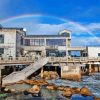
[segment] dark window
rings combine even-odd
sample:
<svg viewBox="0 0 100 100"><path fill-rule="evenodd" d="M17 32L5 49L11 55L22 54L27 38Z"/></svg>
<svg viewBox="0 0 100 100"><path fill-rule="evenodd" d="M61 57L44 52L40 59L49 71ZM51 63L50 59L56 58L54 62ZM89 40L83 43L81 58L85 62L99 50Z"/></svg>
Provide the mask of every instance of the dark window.
<svg viewBox="0 0 100 100"><path fill-rule="evenodd" d="M35 46L43 46L45 44L44 39L31 39L30 41L30 45Z"/></svg>
<svg viewBox="0 0 100 100"><path fill-rule="evenodd" d="M25 46L30 46L30 39L25 39Z"/></svg>
<svg viewBox="0 0 100 100"><path fill-rule="evenodd" d="M100 53L98 53L99 58L100 57Z"/></svg>
<svg viewBox="0 0 100 100"><path fill-rule="evenodd" d="M66 46L66 39L46 39L46 45L49 46Z"/></svg>
<svg viewBox="0 0 100 100"><path fill-rule="evenodd" d="M0 35L0 43L4 43L4 35Z"/></svg>
<svg viewBox="0 0 100 100"><path fill-rule="evenodd" d="M21 45L23 45L23 37L21 37Z"/></svg>
<svg viewBox="0 0 100 100"><path fill-rule="evenodd" d="M0 54L4 54L4 48L0 48Z"/></svg>

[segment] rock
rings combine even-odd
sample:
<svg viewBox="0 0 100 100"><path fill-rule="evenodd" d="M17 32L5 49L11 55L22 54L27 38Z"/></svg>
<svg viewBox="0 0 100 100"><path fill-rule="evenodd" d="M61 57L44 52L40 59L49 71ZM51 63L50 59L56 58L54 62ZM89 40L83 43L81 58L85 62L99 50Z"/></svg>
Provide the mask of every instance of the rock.
<svg viewBox="0 0 100 100"><path fill-rule="evenodd" d="M88 88L86 87L84 87L80 89L80 94L83 95L87 96L91 96L92 94Z"/></svg>
<svg viewBox="0 0 100 100"><path fill-rule="evenodd" d="M65 87L63 86L58 86L57 88L58 90L63 91Z"/></svg>
<svg viewBox="0 0 100 100"><path fill-rule="evenodd" d="M73 94L79 94L80 92L80 88L76 87L73 87L72 90Z"/></svg>
<svg viewBox="0 0 100 100"><path fill-rule="evenodd" d="M72 95L72 91L70 90L66 90L68 91L63 91L63 94L62 95L66 97L71 97Z"/></svg>
<svg viewBox="0 0 100 100"><path fill-rule="evenodd" d="M16 82L16 84L23 84L23 80Z"/></svg>
<svg viewBox="0 0 100 100"><path fill-rule="evenodd" d="M58 88L53 84L49 84L49 86L48 84L46 88L50 90L56 90Z"/></svg>
<svg viewBox="0 0 100 100"><path fill-rule="evenodd" d="M100 98L98 98L95 96L94 95L94 100L100 100Z"/></svg>
<svg viewBox="0 0 100 100"><path fill-rule="evenodd" d="M29 88L29 92L34 93L39 93L40 91L40 87L38 85L34 85L30 90Z"/></svg>
<svg viewBox="0 0 100 100"><path fill-rule="evenodd" d="M11 92L16 92L16 90L14 89L10 89Z"/></svg>
<svg viewBox="0 0 100 100"><path fill-rule="evenodd" d="M62 95L66 97L71 97L72 93L72 89L69 87L65 87Z"/></svg>

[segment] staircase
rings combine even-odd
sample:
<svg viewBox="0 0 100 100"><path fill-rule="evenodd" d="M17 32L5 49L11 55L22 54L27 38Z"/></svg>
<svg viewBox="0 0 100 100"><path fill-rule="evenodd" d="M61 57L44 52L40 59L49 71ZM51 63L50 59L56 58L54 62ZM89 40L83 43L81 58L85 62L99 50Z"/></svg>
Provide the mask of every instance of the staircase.
<svg viewBox="0 0 100 100"><path fill-rule="evenodd" d="M25 80L25 79L36 71L41 68L46 64L47 64L48 60L47 56L46 58L42 58L37 61L34 63L33 63L27 67L20 71L14 72L10 74L4 78L3 77L2 84L4 84L13 83L21 80Z"/></svg>

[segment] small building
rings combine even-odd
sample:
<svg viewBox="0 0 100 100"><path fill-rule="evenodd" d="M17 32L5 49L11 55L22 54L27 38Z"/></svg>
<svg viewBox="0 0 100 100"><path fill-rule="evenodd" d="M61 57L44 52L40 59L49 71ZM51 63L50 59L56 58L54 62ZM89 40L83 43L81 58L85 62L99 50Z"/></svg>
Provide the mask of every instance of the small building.
<svg viewBox="0 0 100 100"><path fill-rule="evenodd" d="M86 48L87 56L90 57L100 57L100 46L94 47L90 47L90 46Z"/></svg>
<svg viewBox="0 0 100 100"><path fill-rule="evenodd" d="M1 27L0 30L0 56L4 58L10 57L14 58L17 57L22 54L23 50L23 42L24 38L23 40L25 34L25 30L24 32L23 28L7 28Z"/></svg>

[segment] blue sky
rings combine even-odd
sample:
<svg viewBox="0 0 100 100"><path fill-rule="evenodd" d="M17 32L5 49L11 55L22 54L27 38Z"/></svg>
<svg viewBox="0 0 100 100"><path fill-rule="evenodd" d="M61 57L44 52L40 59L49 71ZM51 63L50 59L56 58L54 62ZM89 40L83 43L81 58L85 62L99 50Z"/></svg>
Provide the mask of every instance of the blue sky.
<svg viewBox="0 0 100 100"><path fill-rule="evenodd" d="M30 34L57 34L58 32L59 31L63 29L68 29L72 31L72 45L98 45L100 46L100 5L100 0L0 0L0 22L3 26L10 27L23 27L27 28L27 33ZM6 20L9 19L11 20Z"/></svg>

